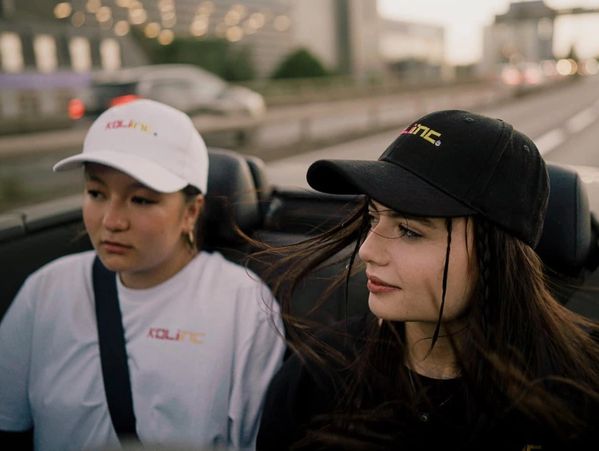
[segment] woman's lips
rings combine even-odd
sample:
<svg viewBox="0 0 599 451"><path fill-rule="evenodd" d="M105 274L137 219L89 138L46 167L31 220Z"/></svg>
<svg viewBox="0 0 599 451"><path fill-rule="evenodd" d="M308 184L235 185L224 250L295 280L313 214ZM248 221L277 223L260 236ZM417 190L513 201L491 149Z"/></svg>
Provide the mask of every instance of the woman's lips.
<svg viewBox="0 0 599 451"><path fill-rule="evenodd" d="M104 250L109 253L119 254L123 254L133 247L122 243L111 241L105 240L100 243Z"/></svg>
<svg viewBox="0 0 599 451"><path fill-rule="evenodd" d="M388 284L376 277L367 274L368 281L367 282L367 287L370 292L375 294L379 294L391 292L399 289L399 287Z"/></svg>

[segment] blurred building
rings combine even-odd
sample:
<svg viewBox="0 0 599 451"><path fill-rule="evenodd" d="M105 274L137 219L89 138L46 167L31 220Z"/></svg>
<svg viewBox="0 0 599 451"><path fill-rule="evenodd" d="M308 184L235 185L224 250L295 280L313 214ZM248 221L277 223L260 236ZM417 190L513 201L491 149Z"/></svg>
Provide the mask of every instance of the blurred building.
<svg viewBox="0 0 599 451"><path fill-rule="evenodd" d="M553 59L553 24L557 11L549 7L541 0L511 3L509 9L505 14L496 16L493 24L485 28L483 40L483 54L479 70L484 74L496 74L501 66L508 64L513 65L518 65L530 63L540 63L541 61Z"/></svg>
<svg viewBox="0 0 599 451"><path fill-rule="evenodd" d="M394 20L380 19L380 55L388 68L405 80L437 80L443 76L444 63L445 29L441 26Z"/></svg>
<svg viewBox="0 0 599 451"><path fill-rule="evenodd" d="M249 48L258 77L267 77L287 54L298 48L305 47L317 56L332 71L363 76L383 69L379 46L379 18L375 1L351 0L121 0L0 0L0 68L2 72L16 73L27 71L51 72L63 68L83 72L95 69L111 69L123 66L133 66L146 63L146 58L131 35L134 30L167 46L177 36L203 38L224 38L236 46Z"/></svg>
<svg viewBox="0 0 599 451"><path fill-rule="evenodd" d="M222 38L236 44L251 47L256 65L261 75L268 73L292 47L289 12L291 0L255 0L240 2L233 0L202 1L192 0L75 0L60 2L49 0L0 0L0 55L3 60L22 60L1 67L3 72L17 72L27 69L46 71L61 67L82 71L93 69L110 69L123 66L133 66L145 63L146 59L131 36L132 29L165 45L170 44L175 36L185 36ZM55 63L43 62L37 56L36 45L45 48L45 54L56 54Z"/></svg>
<svg viewBox="0 0 599 451"><path fill-rule="evenodd" d="M383 62L380 57L379 46L379 16L376 1L350 0L293 0L291 9L292 27L292 44L295 48L304 47L316 56L331 70L341 73L351 74L359 78L366 77L370 74L377 73L383 70Z"/></svg>

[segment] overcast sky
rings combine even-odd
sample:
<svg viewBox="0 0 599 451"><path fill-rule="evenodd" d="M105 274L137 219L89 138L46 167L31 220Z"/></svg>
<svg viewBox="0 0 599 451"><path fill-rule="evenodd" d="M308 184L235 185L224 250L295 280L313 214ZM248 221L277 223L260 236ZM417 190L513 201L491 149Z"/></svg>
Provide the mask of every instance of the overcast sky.
<svg viewBox="0 0 599 451"><path fill-rule="evenodd" d="M446 29L446 58L450 63L459 64L471 63L479 59L482 49L482 29L492 23L495 15L505 13L508 9L510 1L506 0L378 0L379 12L385 16L405 20L443 25ZM554 37L554 52L559 56L566 55L573 44L581 57L599 56L599 14L560 18L556 21ZM556 9L576 7L599 8L599 0L544 0L548 6Z"/></svg>

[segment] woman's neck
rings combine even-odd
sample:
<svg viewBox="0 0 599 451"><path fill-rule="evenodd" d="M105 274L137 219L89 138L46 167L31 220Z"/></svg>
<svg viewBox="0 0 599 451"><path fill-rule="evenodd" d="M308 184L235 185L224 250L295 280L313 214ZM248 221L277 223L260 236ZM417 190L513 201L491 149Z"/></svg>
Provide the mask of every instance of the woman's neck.
<svg viewBox="0 0 599 451"><path fill-rule="evenodd" d="M419 374L430 378L439 379L451 379L459 376L459 370L457 366L455 354L450 341L445 334L447 330L442 327L440 331L439 336L433 348L431 350L432 338L434 333L435 325L430 323L406 322L405 325L408 365L412 370Z"/></svg>
<svg viewBox="0 0 599 451"><path fill-rule="evenodd" d="M159 285L172 277L184 268L199 252L195 249L191 251L183 248L180 252L176 252L174 257L170 258L167 264L163 264L147 269L135 271L120 271L119 275L121 282L125 287L133 289L147 289Z"/></svg>

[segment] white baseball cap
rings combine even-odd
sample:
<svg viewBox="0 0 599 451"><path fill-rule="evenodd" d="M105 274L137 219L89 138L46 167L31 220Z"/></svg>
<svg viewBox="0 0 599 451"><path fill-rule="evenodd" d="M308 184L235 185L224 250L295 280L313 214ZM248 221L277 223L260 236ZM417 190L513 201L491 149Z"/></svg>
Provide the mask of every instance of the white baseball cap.
<svg viewBox="0 0 599 451"><path fill-rule="evenodd" d="M142 99L112 107L100 115L91 126L85 138L82 153L63 159L53 166L53 171L62 171L80 167L86 162L97 163L112 167L129 175L150 188L163 193L177 192L188 185L196 187L203 193L207 193L208 167L208 153L204 142L188 115L174 108L152 100Z"/></svg>

